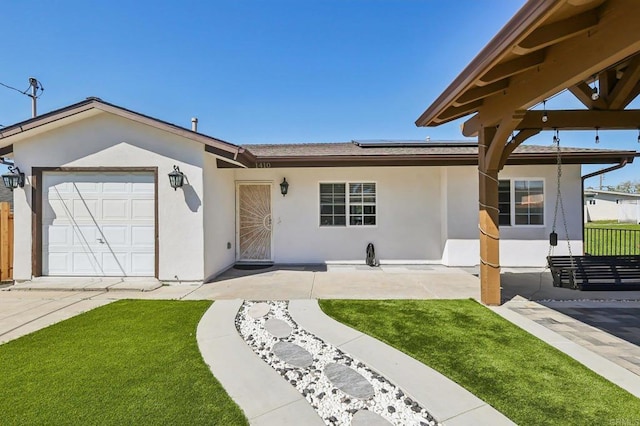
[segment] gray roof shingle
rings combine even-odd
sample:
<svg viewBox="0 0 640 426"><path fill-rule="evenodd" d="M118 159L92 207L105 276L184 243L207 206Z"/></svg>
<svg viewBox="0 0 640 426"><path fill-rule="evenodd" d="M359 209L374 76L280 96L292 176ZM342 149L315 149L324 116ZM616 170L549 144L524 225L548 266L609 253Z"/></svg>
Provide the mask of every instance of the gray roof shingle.
<svg viewBox="0 0 640 426"><path fill-rule="evenodd" d="M248 150L257 157L304 157L327 156L368 156L421 155L472 155L478 152L477 144L452 142L446 143L432 141L428 143L407 143L403 144L396 142L389 143L371 144L361 146L353 142L321 143L279 144L258 144L242 145ZM514 150L514 155L523 154L556 154L556 146L526 145L521 145ZM561 153L591 153L595 155L599 153L611 153L619 150L565 147L561 147Z"/></svg>

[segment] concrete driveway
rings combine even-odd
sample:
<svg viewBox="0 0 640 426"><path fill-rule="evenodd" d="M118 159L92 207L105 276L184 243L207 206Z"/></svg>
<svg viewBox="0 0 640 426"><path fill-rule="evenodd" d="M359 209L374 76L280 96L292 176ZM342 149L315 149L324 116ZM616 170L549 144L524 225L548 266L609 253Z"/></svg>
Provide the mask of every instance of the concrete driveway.
<svg viewBox="0 0 640 426"><path fill-rule="evenodd" d="M91 299L99 293L97 292L47 291L0 291L0 344L46 327L50 325L103 305L107 304L111 300L97 300Z"/></svg>

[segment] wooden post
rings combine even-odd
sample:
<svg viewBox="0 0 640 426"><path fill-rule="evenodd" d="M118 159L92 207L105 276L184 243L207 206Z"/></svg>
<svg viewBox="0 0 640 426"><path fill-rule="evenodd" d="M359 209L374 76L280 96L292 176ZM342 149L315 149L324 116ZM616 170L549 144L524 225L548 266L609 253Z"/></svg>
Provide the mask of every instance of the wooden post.
<svg viewBox="0 0 640 426"><path fill-rule="evenodd" d="M488 305L499 305L501 301L501 294L499 256L499 227L498 222L499 218L498 201L498 170L489 168L489 162L486 155L496 133L496 128L484 128L479 133L479 140L478 144L479 152L479 191L480 265L481 301Z"/></svg>
<svg viewBox="0 0 640 426"><path fill-rule="evenodd" d="M0 205L0 280L5 281L11 279L10 266L11 254L12 248L10 242L11 238L10 231L10 223L9 219L10 211L10 205L6 202L2 202Z"/></svg>

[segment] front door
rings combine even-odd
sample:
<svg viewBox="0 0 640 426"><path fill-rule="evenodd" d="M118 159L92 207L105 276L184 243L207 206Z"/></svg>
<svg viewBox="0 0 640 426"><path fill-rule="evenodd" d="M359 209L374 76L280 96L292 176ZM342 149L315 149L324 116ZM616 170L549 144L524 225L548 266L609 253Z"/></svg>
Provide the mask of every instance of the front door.
<svg viewBox="0 0 640 426"><path fill-rule="evenodd" d="M271 183L239 183L237 187L238 199L238 261L272 261L272 256L271 246L272 242L271 194Z"/></svg>

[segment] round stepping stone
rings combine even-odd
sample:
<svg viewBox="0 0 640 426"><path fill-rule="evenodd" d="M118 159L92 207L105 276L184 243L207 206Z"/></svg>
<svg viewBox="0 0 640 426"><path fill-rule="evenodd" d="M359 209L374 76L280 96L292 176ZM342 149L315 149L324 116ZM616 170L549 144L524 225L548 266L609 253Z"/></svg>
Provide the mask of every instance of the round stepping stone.
<svg viewBox="0 0 640 426"><path fill-rule="evenodd" d="M388 426L392 425L390 422L378 414L368 410L358 410L354 415L351 421L351 426Z"/></svg>
<svg viewBox="0 0 640 426"><path fill-rule="evenodd" d="M270 308L269 304L265 303L257 303L250 307L248 311L248 315L255 319L257 319L261 318L265 316L270 312Z"/></svg>
<svg viewBox="0 0 640 426"><path fill-rule="evenodd" d="M273 353L279 358L285 362L296 367L304 368L308 367L312 364L313 358L309 352L303 348L295 344L281 341L274 344L273 349Z"/></svg>
<svg viewBox="0 0 640 426"><path fill-rule="evenodd" d="M292 330L291 326L284 321L276 318L269 318L265 323L265 327L267 331L275 337L279 338L283 338L287 337L291 334Z"/></svg>
<svg viewBox="0 0 640 426"><path fill-rule="evenodd" d="M324 373L334 386L352 397L364 400L368 399L374 396L374 389L370 382L356 371L342 364L330 363L325 366Z"/></svg>

